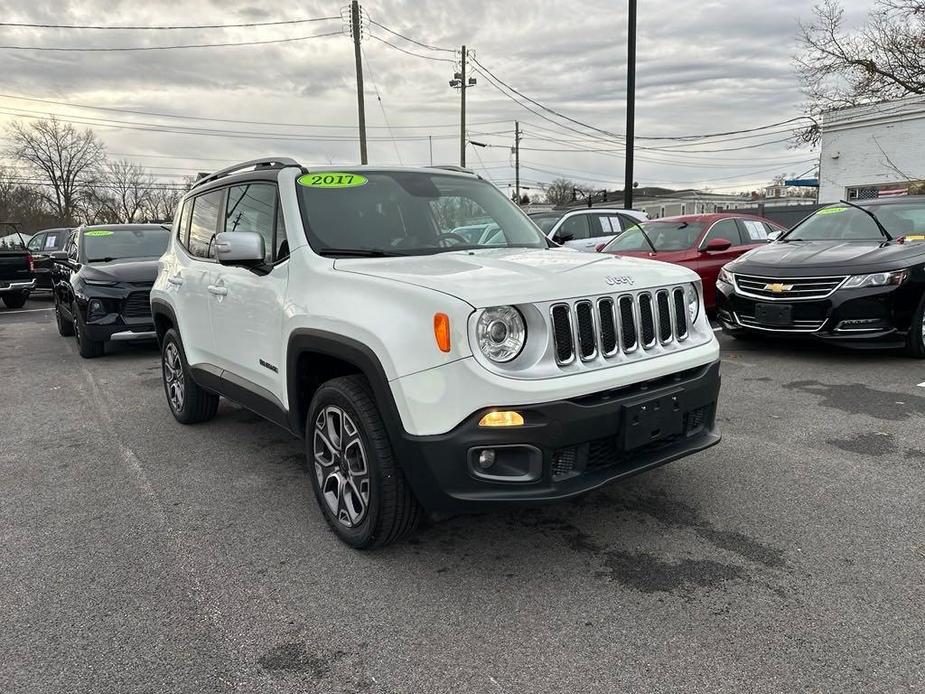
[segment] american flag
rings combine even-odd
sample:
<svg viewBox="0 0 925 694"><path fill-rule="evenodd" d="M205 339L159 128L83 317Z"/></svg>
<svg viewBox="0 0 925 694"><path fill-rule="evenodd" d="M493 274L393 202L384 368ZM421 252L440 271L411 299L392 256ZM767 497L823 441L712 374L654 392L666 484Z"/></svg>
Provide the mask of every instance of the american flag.
<svg viewBox="0 0 925 694"><path fill-rule="evenodd" d="M903 186L901 187L896 187L885 189L880 189L878 197L883 198L888 197L892 197L905 196L907 193L907 187Z"/></svg>

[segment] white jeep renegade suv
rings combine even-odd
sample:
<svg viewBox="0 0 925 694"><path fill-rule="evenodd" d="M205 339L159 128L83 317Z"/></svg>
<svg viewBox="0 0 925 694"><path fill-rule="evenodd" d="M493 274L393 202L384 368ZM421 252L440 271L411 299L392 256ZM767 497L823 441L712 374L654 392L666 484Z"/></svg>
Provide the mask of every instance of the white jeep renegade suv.
<svg viewBox="0 0 925 694"><path fill-rule="evenodd" d="M150 300L162 353L164 387L173 416L185 425L213 418L223 395L304 438L312 483L321 511L342 540L358 548L390 543L413 529L422 512L447 513L564 499L707 448L720 440L714 421L719 387L718 345L703 310L700 284L694 273L679 266L552 247L536 226L494 186L463 170L359 168L345 170L307 169L288 158L248 162L200 179L182 201Z"/></svg>

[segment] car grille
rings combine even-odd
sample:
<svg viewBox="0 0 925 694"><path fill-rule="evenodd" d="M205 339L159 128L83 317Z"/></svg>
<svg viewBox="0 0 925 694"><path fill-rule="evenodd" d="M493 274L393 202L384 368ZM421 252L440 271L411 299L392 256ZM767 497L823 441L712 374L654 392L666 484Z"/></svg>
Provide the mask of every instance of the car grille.
<svg viewBox="0 0 925 694"><path fill-rule="evenodd" d="M828 297L838 289L847 278L846 276L807 277L803 278L776 278L761 276L735 274L736 285L740 293L746 296L774 300L786 300L790 301L799 300L822 299Z"/></svg>
<svg viewBox="0 0 925 694"><path fill-rule="evenodd" d="M736 317L739 323L744 326L781 332L815 332L822 328L826 321L824 320L804 320L794 319L790 325L784 326L766 325L760 322L753 317L744 315L736 314Z"/></svg>
<svg viewBox="0 0 925 694"><path fill-rule="evenodd" d="M551 332L555 357L558 364L563 367L576 361L587 362L601 357L607 359L641 350L650 351L660 344L665 345L685 340L689 332L686 310L685 290L681 286L597 299L578 299L571 303L555 303L550 310Z"/></svg>
<svg viewBox="0 0 925 694"><path fill-rule="evenodd" d="M134 318L148 317L151 315L150 300L150 292L146 291L140 291L136 292L131 292L124 302L122 312L123 316Z"/></svg>

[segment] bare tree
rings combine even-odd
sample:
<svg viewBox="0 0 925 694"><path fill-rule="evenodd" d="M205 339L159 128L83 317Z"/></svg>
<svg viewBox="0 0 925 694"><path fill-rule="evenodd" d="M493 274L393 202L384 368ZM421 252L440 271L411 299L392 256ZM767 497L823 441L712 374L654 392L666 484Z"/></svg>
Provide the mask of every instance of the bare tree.
<svg viewBox="0 0 925 694"><path fill-rule="evenodd" d="M194 177L189 177L179 186L171 184L159 184L153 188L147 202L144 207L144 215L148 221L169 222L174 218L181 198L189 189L194 181Z"/></svg>
<svg viewBox="0 0 925 694"><path fill-rule="evenodd" d="M91 130L78 131L73 125L62 122L53 117L26 124L15 122L9 125L8 134L11 142L5 154L25 164L37 175L49 181L50 190L40 189L43 197L63 224L71 225L75 223L81 196L88 190L88 184L104 160L104 145Z"/></svg>
<svg viewBox="0 0 925 694"><path fill-rule="evenodd" d="M546 187L546 202L555 206L563 206L568 204L573 201L574 191L580 187L570 180L563 178L556 178Z"/></svg>
<svg viewBox="0 0 925 694"><path fill-rule="evenodd" d="M30 234L41 229L56 226L58 222L53 213L35 186L18 182L15 175L4 169L0 168L0 222L15 222L20 225L19 230L24 233Z"/></svg>
<svg viewBox="0 0 925 694"><path fill-rule="evenodd" d="M910 95L925 94L925 0L877 0L864 26L853 32L844 27L844 12L838 0L825 0L814 8L814 20L800 28L799 51L794 60L807 100L805 111L812 116L829 110L895 99ZM800 141L816 144L819 136L817 123L798 133Z"/></svg>
<svg viewBox="0 0 925 694"><path fill-rule="evenodd" d="M123 223L133 223L141 220L145 207L149 204L155 185L154 179L143 167L136 163L123 159L114 161L109 161L105 164L102 178L105 182L105 194L116 222Z"/></svg>

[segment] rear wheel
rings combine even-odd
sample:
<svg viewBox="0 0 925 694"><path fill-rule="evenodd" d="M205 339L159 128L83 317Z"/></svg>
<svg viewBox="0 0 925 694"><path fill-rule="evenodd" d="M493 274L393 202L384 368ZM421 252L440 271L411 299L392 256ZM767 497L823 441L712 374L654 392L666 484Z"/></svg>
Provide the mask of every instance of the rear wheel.
<svg viewBox="0 0 925 694"><path fill-rule="evenodd" d="M175 419L184 424L193 424L207 421L215 417L221 397L200 387L191 377L189 368L178 333L173 328L166 332L162 341L162 377L168 404Z"/></svg>
<svg viewBox="0 0 925 694"><path fill-rule="evenodd" d="M907 336L906 352L910 357L921 359L925 358L925 295L923 295L918 307L913 316Z"/></svg>
<svg viewBox="0 0 925 694"><path fill-rule="evenodd" d="M27 293L7 293L3 295L3 301L6 306L11 309L18 309L23 307L27 301L28 295Z"/></svg>
<svg viewBox="0 0 925 694"><path fill-rule="evenodd" d="M309 408L306 426L306 449L312 482L317 501L326 520L342 541L355 548L366 549L383 546L399 540L414 530L420 520L421 510L393 456L384 424L366 380L361 376L348 376L329 380L317 390Z"/></svg>
<svg viewBox="0 0 925 694"><path fill-rule="evenodd" d="M73 330L78 346L80 356L87 359L100 357L104 354L105 346L104 342L90 339L85 330L86 325L82 324L79 312L76 306L72 306L72 310L73 322L72 321Z"/></svg>
<svg viewBox="0 0 925 694"><path fill-rule="evenodd" d="M55 308L54 306L56 323L59 335L66 337L70 337L74 335L74 327L73 322L69 321L62 315L60 305L56 299L55 301Z"/></svg>

